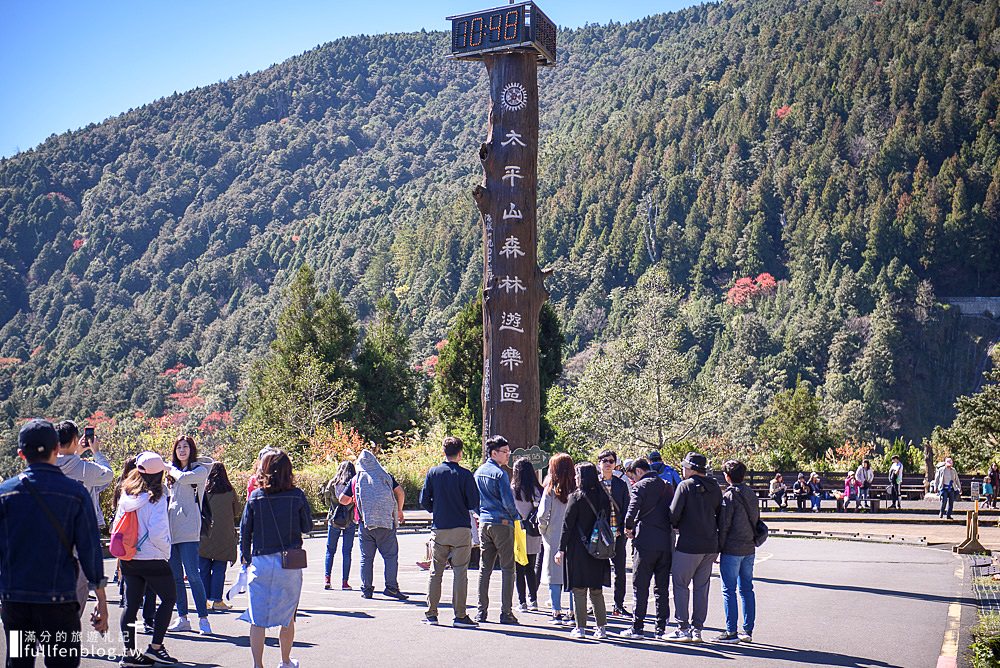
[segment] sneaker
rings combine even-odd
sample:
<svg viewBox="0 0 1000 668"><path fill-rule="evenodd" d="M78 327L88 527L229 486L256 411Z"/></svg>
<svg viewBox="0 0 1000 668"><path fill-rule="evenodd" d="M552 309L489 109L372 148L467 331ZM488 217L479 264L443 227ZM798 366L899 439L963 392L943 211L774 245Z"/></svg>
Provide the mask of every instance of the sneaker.
<svg viewBox="0 0 1000 668"><path fill-rule="evenodd" d="M192 629L191 625L187 617L178 617L167 629L168 632L182 632L191 631Z"/></svg>
<svg viewBox="0 0 1000 668"><path fill-rule="evenodd" d="M425 615L424 620L423 618L423 623L429 625L438 625L438 617L435 615Z"/></svg>
<svg viewBox="0 0 1000 668"><path fill-rule="evenodd" d="M737 635L739 642L744 643L752 643L753 641L751 633L744 631L737 633Z"/></svg>
<svg viewBox="0 0 1000 668"><path fill-rule="evenodd" d="M299 668L299 663L297 659L290 659L288 663L283 661L278 664L277 668Z"/></svg>
<svg viewBox="0 0 1000 668"><path fill-rule="evenodd" d="M603 640L608 638L606 627L598 626L595 630L592 637L596 640Z"/></svg>
<svg viewBox="0 0 1000 668"><path fill-rule="evenodd" d="M409 597L397 588L388 588L388 587L381 592L386 596L392 598L402 601L408 600Z"/></svg>
<svg viewBox="0 0 1000 668"><path fill-rule="evenodd" d="M324 590L331 590L332 588L331 582L329 577L326 577L324 581Z"/></svg>
<svg viewBox="0 0 1000 668"><path fill-rule="evenodd" d="M636 630L632 627L628 627L618 633L618 636L623 639L630 640L637 640L646 638L644 632Z"/></svg>
<svg viewBox="0 0 1000 668"><path fill-rule="evenodd" d="M126 653L119 662L119 666L122 668L134 668L154 666L156 662L133 650Z"/></svg>
<svg viewBox="0 0 1000 668"><path fill-rule="evenodd" d="M507 613L508 614L501 613L500 618L500 624L511 625L519 625L519 621L513 614Z"/></svg>
<svg viewBox="0 0 1000 668"><path fill-rule="evenodd" d="M152 635L154 632L154 625L149 623L143 622L143 632L148 635Z"/></svg>
<svg viewBox="0 0 1000 668"><path fill-rule="evenodd" d="M712 642L717 643L721 643L732 644L740 642L740 640L736 633L724 632L712 638Z"/></svg>
<svg viewBox="0 0 1000 668"><path fill-rule="evenodd" d="M363 599L372 599L373 597L373 590L369 590L363 589L361 594Z"/></svg>
<svg viewBox="0 0 1000 668"><path fill-rule="evenodd" d="M554 625L561 626L564 624L564 618L562 613L555 613L550 619L550 623Z"/></svg>
<svg viewBox="0 0 1000 668"><path fill-rule="evenodd" d="M669 642L680 642L687 643L692 641L692 636L689 630L676 629L671 633L662 636L662 639Z"/></svg>
<svg viewBox="0 0 1000 668"><path fill-rule="evenodd" d="M616 616L630 618L632 617L632 614L623 607L621 606L615 606L612 612L612 616Z"/></svg>
<svg viewBox="0 0 1000 668"><path fill-rule="evenodd" d="M218 600L213 603L211 609L214 611L218 611L223 612L231 610L232 606L229 605L222 600Z"/></svg>
<svg viewBox="0 0 1000 668"><path fill-rule="evenodd" d="M455 618L452 623L453 627L460 628L478 628L478 624L466 615L466 616L459 618Z"/></svg>
<svg viewBox="0 0 1000 668"><path fill-rule="evenodd" d="M341 589L345 591L349 591L353 589L352 587L347 580L342 581L342 585Z"/></svg>
<svg viewBox="0 0 1000 668"><path fill-rule="evenodd" d="M579 627L574 627L570 633L571 638L578 639L585 639L586 634L584 629Z"/></svg>
<svg viewBox="0 0 1000 668"><path fill-rule="evenodd" d="M486 612L481 612L476 615L475 621L480 624L488 623L488 616Z"/></svg>
<svg viewBox="0 0 1000 668"><path fill-rule="evenodd" d="M529 610L529 606L525 603L520 603L517 607L517 611L523 613L527 613Z"/></svg>
<svg viewBox="0 0 1000 668"><path fill-rule="evenodd" d="M665 629L654 629L654 639L664 641L662 640L666 640L667 633Z"/></svg>
<svg viewBox="0 0 1000 668"><path fill-rule="evenodd" d="M199 617L199 634L204 635L212 635L212 629L209 621L207 617Z"/></svg>
<svg viewBox="0 0 1000 668"><path fill-rule="evenodd" d="M166 650L165 646L161 645L160 648L154 650L152 647L147 646L147 649L143 652L143 656L157 663L169 665L177 663L177 660L169 655Z"/></svg>
<svg viewBox="0 0 1000 668"><path fill-rule="evenodd" d="M537 602L536 600L532 600L530 601L529 602L529 607L530 611L535 612L539 611L539 607Z"/></svg>
<svg viewBox="0 0 1000 668"><path fill-rule="evenodd" d="M690 630L691 642L699 643L703 643L702 632L700 629L693 628Z"/></svg>

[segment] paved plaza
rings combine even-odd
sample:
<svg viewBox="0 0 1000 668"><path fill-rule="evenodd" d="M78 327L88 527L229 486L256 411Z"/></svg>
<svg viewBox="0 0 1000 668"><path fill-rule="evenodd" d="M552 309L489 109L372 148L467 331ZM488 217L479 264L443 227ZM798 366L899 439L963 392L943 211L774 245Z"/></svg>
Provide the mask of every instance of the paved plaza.
<svg viewBox="0 0 1000 668"><path fill-rule="evenodd" d="M427 574L414 564L423 558L427 533L401 533L400 585L412 598L405 604L377 596L364 601L358 591L323 591L322 572L325 539L307 539L310 566L305 575L294 654L304 666L439 666L443 665L510 666L515 656L530 657L532 665L653 665L728 666L936 666L957 601L969 603L962 592L961 561L949 551L925 547L772 537L758 553L756 568L758 616L754 645L672 645L650 639L643 642L569 640L568 630L549 625L547 613L518 613L522 626L483 625L479 630L458 630L449 626L431 627L422 624ZM213 637L187 633L167 636L166 647L181 661L190 666L251 666L247 624L236 619L246 603L240 596L232 613L212 613ZM715 570L706 638L719 631L723 621L721 586ZM107 641L89 645L93 654L108 654L120 649L117 629ZM276 630L271 630L265 657L266 666L278 664ZM491 619L499 617L500 571L493 576ZM477 571L470 571L470 605L474 607ZM117 628L117 592L112 588L112 622ZM112 666L107 659L85 659L84 666ZM358 550L356 545L352 585L358 587ZM450 601L450 571L445 574L444 599ZM624 620L612 619L609 631L625 629ZM376 591L382 588L380 559L376 565ZM444 604L440 619L450 622L451 610ZM235 579L236 568L232 568L226 586ZM540 604L546 604L548 595L540 593ZM334 574L341 568L338 554Z"/></svg>

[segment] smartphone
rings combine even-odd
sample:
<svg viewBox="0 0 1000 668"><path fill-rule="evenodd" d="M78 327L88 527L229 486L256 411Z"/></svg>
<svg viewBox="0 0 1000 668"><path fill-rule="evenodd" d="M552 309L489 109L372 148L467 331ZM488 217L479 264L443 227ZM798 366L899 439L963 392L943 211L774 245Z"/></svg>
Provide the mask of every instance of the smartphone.
<svg viewBox="0 0 1000 668"><path fill-rule="evenodd" d="M95 437L95 428L91 426L87 426L84 430L84 439L87 441L93 441Z"/></svg>

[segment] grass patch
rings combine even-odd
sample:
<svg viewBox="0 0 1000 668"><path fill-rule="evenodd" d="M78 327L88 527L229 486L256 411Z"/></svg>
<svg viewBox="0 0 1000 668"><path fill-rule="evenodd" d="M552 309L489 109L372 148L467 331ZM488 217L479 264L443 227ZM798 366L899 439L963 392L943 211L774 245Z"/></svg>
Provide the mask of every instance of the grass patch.
<svg viewBox="0 0 1000 668"><path fill-rule="evenodd" d="M995 668L1000 665L1000 613L994 612L980 614L977 624L971 629L974 640L969 649L972 668ZM978 580L989 580L995 583L991 578L974 578Z"/></svg>
<svg viewBox="0 0 1000 668"><path fill-rule="evenodd" d="M978 576L973 578L973 584L977 589L1000 590L1000 580L996 580L991 576Z"/></svg>

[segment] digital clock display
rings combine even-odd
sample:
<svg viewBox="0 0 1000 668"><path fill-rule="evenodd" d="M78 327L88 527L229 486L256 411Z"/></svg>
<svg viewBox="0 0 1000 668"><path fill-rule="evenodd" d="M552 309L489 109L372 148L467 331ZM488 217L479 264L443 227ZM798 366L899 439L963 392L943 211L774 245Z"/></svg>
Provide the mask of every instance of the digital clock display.
<svg viewBox="0 0 1000 668"><path fill-rule="evenodd" d="M451 57L474 59L476 55L497 51L508 51L528 48L537 51L543 64L553 64L555 60L555 26L532 2L516 4L448 18L452 23Z"/></svg>

